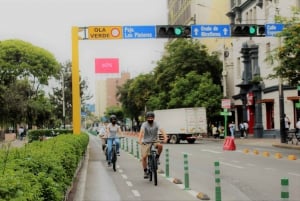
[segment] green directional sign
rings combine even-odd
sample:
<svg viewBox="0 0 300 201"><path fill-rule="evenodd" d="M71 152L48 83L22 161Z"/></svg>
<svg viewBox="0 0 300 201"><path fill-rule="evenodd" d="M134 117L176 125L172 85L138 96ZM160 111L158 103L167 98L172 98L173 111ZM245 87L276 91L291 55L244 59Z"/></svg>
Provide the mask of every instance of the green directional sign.
<svg viewBox="0 0 300 201"><path fill-rule="evenodd" d="M296 108L300 109L300 102L298 103L296 103Z"/></svg>

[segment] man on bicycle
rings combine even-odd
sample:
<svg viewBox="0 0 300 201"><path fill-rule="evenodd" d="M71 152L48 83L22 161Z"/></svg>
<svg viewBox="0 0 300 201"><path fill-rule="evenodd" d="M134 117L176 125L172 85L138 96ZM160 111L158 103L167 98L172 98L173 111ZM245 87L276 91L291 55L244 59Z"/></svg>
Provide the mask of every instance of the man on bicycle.
<svg viewBox="0 0 300 201"><path fill-rule="evenodd" d="M115 115L111 115L110 118L110 122L107 126L106 135L105 137L107 137L107 150L108 166L112 165L111 164L112 150L112 146L114 140L116 144L117 155L118 154L119 156L119 150L120 144L118 136L118 134L123 136L120 126L116 123L117 121L117 119Z"/></svg>
<svg viewBox="0 0 300 201"><path fill-rule="evenodd" d="M163 149L163 145L158 142L158 135L159 131L163 135L164 139L163 142L166 143L168 139L167 140L167 135L165 131L161 128L160 128L158 123L154 120L155 116L154 112L147 112L146 115L146 121L142 124L139 135L138 141L141 146L142 164L142 165L144 172L144 178L146 179L148 178L147 165L147 157L150 152L150 150L151 142L156 141L157 141L154 145L157 149L158 154L157 155L157 161Z"/></svg>

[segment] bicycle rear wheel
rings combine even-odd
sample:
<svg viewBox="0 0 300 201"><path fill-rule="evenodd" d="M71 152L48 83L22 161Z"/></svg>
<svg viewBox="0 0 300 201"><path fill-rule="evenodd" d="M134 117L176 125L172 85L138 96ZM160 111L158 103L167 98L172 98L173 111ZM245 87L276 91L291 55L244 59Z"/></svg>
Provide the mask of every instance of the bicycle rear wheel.
<svg viewBox="0 0 300 201"><path fill-rule="evenodd" d="M113 170L116 171L116 166L117 156L116 149L114 146L112 149L112 160Z"/></svg>

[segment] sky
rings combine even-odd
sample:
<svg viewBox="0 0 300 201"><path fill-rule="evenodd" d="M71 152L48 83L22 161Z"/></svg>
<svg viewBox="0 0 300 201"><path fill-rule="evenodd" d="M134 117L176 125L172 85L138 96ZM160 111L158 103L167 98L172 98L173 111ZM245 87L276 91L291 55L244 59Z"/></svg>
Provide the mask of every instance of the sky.
<svg viewBox="0 0 300 201"><path fill-rule="evenodd" d="M167 24L167 5L166 0L0 0L0 41L11 39L19 39L30 43L36 46L46 49L54 55L58 62L63 63L71 61L72 53L71 30L73 26L83 27L92 26L124 26L128 25L137 26ZM121 39L119 40L81 40L79 43L79 64L80 74L87 82L89 86L89 92L94 95L95 87L95 81L100 78L94 74L94 62L95 58L119 58L120 72L130 72L132 77L134 77L142 73L148 73L155 67L155 63L160 59L163 53L166 39Z"/></svg>

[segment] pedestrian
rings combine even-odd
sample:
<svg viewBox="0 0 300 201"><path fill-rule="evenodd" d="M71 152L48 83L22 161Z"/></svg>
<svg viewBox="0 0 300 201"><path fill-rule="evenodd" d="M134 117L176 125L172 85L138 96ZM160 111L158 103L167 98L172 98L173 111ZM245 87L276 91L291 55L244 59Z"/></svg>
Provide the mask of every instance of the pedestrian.
<svg viewBox="0 0 300 201"><path fill-rule="evenodd" d="M234 138L235 128L235 124L233 120L229 125L230 133L231 133L231 137Z"/></svg>
<svg viewBox="0 0 300 201"><path fill-rule="evenodd" d="M243 139L244 138L244 134L245 130L244 124L242 121L239 125L240 134L240 138Z"/></svg>
<svg viewBox="0 0 300 201"><path fill-rule="evenodd" d="M299 133L300 133L300 117L296 124L296 132Z"/></svg>
<svg viewBox="0 0 300 201"><path fill-rule="evenodd" d="M284 115L285 129L287 132L289 130L290 126L290 121L287 115L285 113Z"/></svg>
<svg viewBox="0 0 300 201"><path fill-rule="evenodd" d="M213 137L216 138L214 139L219 138L218 128L213 124L212 125L212 131Z"/></svg>
<svg viewBox="0 0 300 201"><path fill-rule="evenodd" d="M243 125L244 123L244 136L246 139L248 135L249 125L247 121L244 121Z"/></svg>
<svg viewBox="0 0 300 201"><path fill-rule="evenodd" d="M22 126L20 126L18 130L19 139L22 140L23 140L24 127Z"/></svg>

